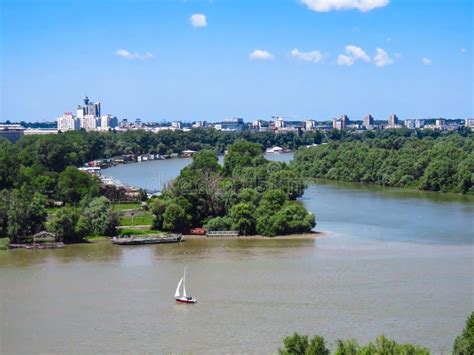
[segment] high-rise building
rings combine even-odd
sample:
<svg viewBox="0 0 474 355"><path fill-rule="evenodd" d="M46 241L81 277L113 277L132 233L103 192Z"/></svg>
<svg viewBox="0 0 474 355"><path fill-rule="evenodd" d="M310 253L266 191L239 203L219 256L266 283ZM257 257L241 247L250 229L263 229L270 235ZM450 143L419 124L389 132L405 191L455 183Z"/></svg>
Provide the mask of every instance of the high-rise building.
<svg viewBox="0 0 474 355"><path fill-rule="evenodd" d="M97 117L93 115L85 115L81 121L81 128L85 129L87 131L92 131L97 130L97 128L101 126L101 121L100 117Z"/></svg>
<svg viewBox="0 0 474 355"><path fill-rule="evenodd" d="M95 103L90 101L87 95L83 100L84 102L84 106L78 105L77 110L77 117L82 118L87 115L91 115L95 117L100 117L101 113L101 107L100 102Z"/></svg>
<svg viewBox="0 0 474 355"><path fill-rule="evenodd" d="M364 118L364 127L367 129L372 129L374 125L374 119L372 115L371 114L367 114Z"/></svg>
<svg viewBox="0 0 474 355"><path fill-rule="evenodd" d="M64 132L72 130L77 130L81 128L80 121L77 117L76 117L70 112L65 112L62 116L58 117L57 122L57 126L58 130Z"/></svg>
<svg viewBox="0 0 474 355"><path fill-rule="evenodd" d="M409 128L410 129L415 129L416 127L416 120L414 119L406 119L404 122L405 127Z"/></svg>
<svg viewBox="0 0 474 355"><path fill-rule="evenodd" d="M442 118L438 118L437 120L436 118L435 124L437 128L443 129L446 123L446 120Z"/></svg>
<svg viewBox="0 0 474 355"><path fill-rule="evenodd" d="M275 128L277 129L281 129L285 128L285 122L282 117L277 117L275 121Z"/></svg>
<svg viewBox="0 0 474 355"><path fill-rule="evenodd" d="M305 124L304 125L304 129L307 131L312 131L316 126L316 122L313 120L306 120Z"/></svg>
<svg viewBox="0 0 474 355"><path fill-rule="evenodd" d="M390 126L394 126L398 125L398 116L397 118L396 114L391 114L388 119L388 125Z"/></svg>
<svg viewBox="0 0 474 355"><path fill-rule="evenodd" d="M118 125L118 121L117 117L107 114L105 115L101 116L100 123L101 121L101 129L103 130L107 130L116 128Z"/></svg>
<svg viewBox="0 0 474 355"><path fill-rule="evenodd" d="M415 128L423 128L425 124L425 120L421 119L416 119L415 122Z"/></svg>

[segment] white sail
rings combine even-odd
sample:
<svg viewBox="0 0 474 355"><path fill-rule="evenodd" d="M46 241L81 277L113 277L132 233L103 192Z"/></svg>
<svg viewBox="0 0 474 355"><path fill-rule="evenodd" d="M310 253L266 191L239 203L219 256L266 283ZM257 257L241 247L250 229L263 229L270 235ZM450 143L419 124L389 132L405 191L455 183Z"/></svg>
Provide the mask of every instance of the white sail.
<svg viewBox="0 0 474 355"><path fill-rule="evenodd" d="M183 297L187 297L186 293L185 284L186 268L187 267L185 267L183 279Z"/></svg>
<svg viewBox="0 0 474 355"><path fill-rule="evenodd" d="M184 279L184 276L179 282L175 293L175 297L179 297L180 295L180 288L182 283Z"/></svg>

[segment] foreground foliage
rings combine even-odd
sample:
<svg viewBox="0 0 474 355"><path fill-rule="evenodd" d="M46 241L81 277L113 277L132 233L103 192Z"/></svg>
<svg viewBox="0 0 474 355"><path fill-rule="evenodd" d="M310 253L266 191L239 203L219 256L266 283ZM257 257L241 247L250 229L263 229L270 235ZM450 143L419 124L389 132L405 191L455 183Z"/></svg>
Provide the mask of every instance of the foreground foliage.
<svg viewBox="0 0 474 355"><path fill-rule="evenodd" d="M461 335L458 336L455 340L453 348L453 355L470 355L474 354L474 313L473 311L466 321L466 325Z"/></svg>
<svg viewBox="0 0 474 355"><path fill-rule="evenodd" d="M243 235L261 234L268 236L309 232L315 225L315 217L306 211L302 205L294 200L303 194L304 184L300 176L283 163L270 162L264 159L262 145L243 141L239 141L228 147L228 153L225 158L223 167L219 165L215 151L207 149L202 150L194 155L192 163L183 169L178 177L166 187L161 197L154 200L151 207L154 218L153 228L168 231L183 232L193 227L200 227L204 225L210 230L237 230Z"/></svg>
<svg viewBox="0 0 474 355"><path fill-rule="evenodd" d="M408 343L399 343L382 335L376 338L376 340L365 345L360 345L355 339L336 339L334 355L426 355L430 354L430 350L424 347ZM329 355L330 352L323 337L317 335L310 339L307 335L301 335L295 332L293 335L285 337L283 340L284 347L278 350L278 353L282 355ZM453 349L453 355L470 355L474 354L474 312L472 312L466 321L466 325L462 333L455 339Z"/></svg>
<svg viewBox="0 0 474 355"><path fill-rule="evenodd" d="M384 336L379 336L376 340L365 345L360 345L354 340L347 340L337 339L336 346L335 355L380 355L384 354L389 355L427 355L431 352L426 348L411 344L401 344ZM326 346L324 338L320 336L315 336L310 339L306 336L295 333L291 336L288 336L283 340L284 348L279 350L279 354L284 355L329 355L330 351Z"/></svg>

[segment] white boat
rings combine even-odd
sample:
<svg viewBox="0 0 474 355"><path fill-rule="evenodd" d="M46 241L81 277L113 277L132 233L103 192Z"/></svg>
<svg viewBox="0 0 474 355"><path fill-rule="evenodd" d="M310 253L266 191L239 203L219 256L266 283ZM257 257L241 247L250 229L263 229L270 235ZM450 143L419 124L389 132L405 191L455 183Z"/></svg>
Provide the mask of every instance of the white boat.
<svg viewBox="0 0 474 355"><path fill-rule="evenodd" d="M177 288L176 287L175 298L176 302L182 303L186 303L190 304L197 303L197 301L195 298L186 295L185 283L186 271L186 267L185 267L183 276L179 282ZM183 292L181 295L181 287L182 285Z"/></svg>

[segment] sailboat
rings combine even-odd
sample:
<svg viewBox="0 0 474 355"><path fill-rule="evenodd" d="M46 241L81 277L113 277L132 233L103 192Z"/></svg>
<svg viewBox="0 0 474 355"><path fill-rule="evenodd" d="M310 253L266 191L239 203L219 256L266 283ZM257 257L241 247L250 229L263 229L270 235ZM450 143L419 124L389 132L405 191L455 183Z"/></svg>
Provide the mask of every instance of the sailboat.
<svg viewBox="0 0 474 355"><path fill-rule="evenodd" d="M183 303L195 303L198 301L194 298L186 295L185 283L186 271L186 267L185 267L183 276L179 282L175 293L175 298L176 302ZM181 296L180 289L182 285L183 287L183 293Z"/></svg>

